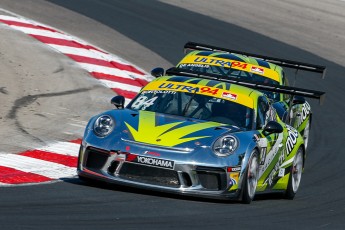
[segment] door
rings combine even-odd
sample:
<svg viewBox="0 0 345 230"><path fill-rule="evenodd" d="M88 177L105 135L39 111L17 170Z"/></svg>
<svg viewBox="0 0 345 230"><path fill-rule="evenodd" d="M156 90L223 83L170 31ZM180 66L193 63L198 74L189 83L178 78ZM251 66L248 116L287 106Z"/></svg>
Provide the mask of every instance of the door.
<svg viewBox="0 0 345 230"><path fill-rule="evenodd" d="M273 108L265 97L259 97L258 101L257 112L257 128L261 133L258 143L261 148L260 154L259 171L259 178L257 187L257 191L262 191L270 187L274 186L276 181L282 173L279 168L281 160L284 156L283 145L284 141L284 137L283 133L276 133L265 135L262 131L266 124L270 121L277 121L277 115L275 109Z"/></svg>

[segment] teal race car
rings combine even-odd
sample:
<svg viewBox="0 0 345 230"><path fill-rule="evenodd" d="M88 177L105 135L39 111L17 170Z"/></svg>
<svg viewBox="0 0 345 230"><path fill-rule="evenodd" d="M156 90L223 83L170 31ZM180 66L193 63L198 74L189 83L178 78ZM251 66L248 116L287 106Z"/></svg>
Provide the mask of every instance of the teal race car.
<svg viewBox="0 0 345 230"><path fill-rule="evenodd" d="M168 70L164 76L160 76L142 88L138 95L125 107L123 96L116 96L110 101L118 108L103 112L91 118L86 128L79 152L77 172L80 178L87 181L98 180L138 188L185 195L222 199L240 200L244 203L250 203L258 192L281 192L287 199L293 199L299 187L306 156L304 140L298 131L286 123L282 122L267 96L258 90L266 86L251 84L251 88L245 87L246 82L222 78L216 75L172 68ZM324 93L288 87L269 87L270 92L286 93L320 98ZM162 69L155 69L152 74L158 76Z"/></svg>
<svg viewBox="0 0 345 230"><path fill-rule="evenodd" d="M296 70L295 75L299 71L315 72L321 74L324 79L327 67L317 65L282 59L237 51L219 47L193 42L187 42L184 47L187 54L177 65L177 68L195 71L202 73L212 73L227 77L260 83L284 86L289 86L289 82L283 67ZM310 104L301 96L292 96L287 94L262 90L271 101L274 108L276 109L281 120L295 128L300 132L304 139L305 147L308 146L312 117L312 112ZM300 102L296 103L297 99Z"/></svg>

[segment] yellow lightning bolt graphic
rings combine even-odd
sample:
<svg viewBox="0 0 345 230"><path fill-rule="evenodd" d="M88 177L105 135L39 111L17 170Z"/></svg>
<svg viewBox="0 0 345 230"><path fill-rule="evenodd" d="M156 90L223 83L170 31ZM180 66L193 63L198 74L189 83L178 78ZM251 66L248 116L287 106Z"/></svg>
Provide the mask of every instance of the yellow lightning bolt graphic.
<svg viewBox="0 0 345 230"><path fill-rule="evenodd" d="M183 137L194 132L209 128L221 126L221 124L214 122L207 122L199 123L188 125L168 131L170 129L177 126L184 122L175 122L167 124L156 126L155 123L155 113L152 112L140 111L139 118L138 130L134 129L132 126L125 122L127 127L131 133L135 141L146 143L159 145L171 147L186 142L198 139L209 137L210 136L198 136L194 137L184 138Z"/></svg>

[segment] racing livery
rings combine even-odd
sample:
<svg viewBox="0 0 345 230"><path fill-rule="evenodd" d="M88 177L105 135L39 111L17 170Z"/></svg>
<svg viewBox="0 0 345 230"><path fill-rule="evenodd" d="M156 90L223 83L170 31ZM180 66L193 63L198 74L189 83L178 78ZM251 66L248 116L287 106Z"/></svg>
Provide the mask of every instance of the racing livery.
<svg viewBox="0 0 345 230"><path fill-rule="evenodd" d="M189 53L177 64L177 67L182 69L196 71L203 73L213 73L228 77L260 83L287 86L289 85L288 80L285 75L283 68L281 66L298 70L311 71L325 75L325 67L275 58L262 56L255 54L246 53L198 43L190 42L185 44L185 51ZM289 124L298 130L302 135L304 139L306 148L308 144L309 133L312 117L312 112L309 103L300 97L294 98L286 94L262 90L273 103L273 105L277 110L282 121ZM300 103L293 103L293 100L300 100Z"/></svg>
<svg viewBox="0 0 345 230"><path fill-rule="evenodd" d="M106 111L91 118L86 128L80 149L77 169L80 179L98 180L135 187L181 194L214 198L240 200L245 203L250 203L257 192L265 192L278 191L284 193L285 197L291 199L295 196L300 183L305 157L305 145L302 137L296 129L282 122L267 96L259 91L229 82L229 80L217 79L212 75L208 74L203 75L181 71L175 68L167 71L167 75L157 78L144 87L136 97L124 108L124 97L116 96L111 101L118 109Z"/></svg>

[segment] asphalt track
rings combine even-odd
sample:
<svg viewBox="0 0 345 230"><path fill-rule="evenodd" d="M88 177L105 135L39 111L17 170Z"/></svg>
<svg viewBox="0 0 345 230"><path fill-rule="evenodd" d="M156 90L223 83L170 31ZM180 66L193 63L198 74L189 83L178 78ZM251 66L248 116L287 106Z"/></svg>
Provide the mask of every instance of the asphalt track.
<svg viewBox="0 0 345 230"><path fill-rule="evenodd" d="M196 199L104 185L88 186L75 179L59 183L17 187L0 188L0 217L1 229L147 229L222 229L226 228L249 229L255 228L264 229L345 229L345 183L343 175L345 155L343 149L345 124L343 120L343 112L345 108L343 101L345 77L344 61L336 53L328 52L323 46L303 47L307 43L313 44L313 40L307 40L301 35L297 46L265 36L265 31L258 33L223 20L178 7L158 1L93 1L89 0L75 1L52 0L48 2L23 1L19 3L4 1L0 6L26 16L62 29L70 33L87 39L92 43L126 58L149 71L153 67L160 64L165 67L170 63L176 63L182 56L182 46L188 40L197 41L285 58L326 65L328 69L326 80L307 75L297 80L297 86L327 91L326 102L320 107L316 101L311 101L314 114L311 139L305 171L300 189L293 201L282 199L278 196L259 196L249 206L231 202L219 202L201 199ZM85 106L80 116L86 120L88 110L97 110L89 105L94 98L90 96L78 98L81 107ZM36 138L49 133L49 126L42 135L36 130ZM337 15L339 22L345 22L344 15ZM100 95L111 95L105 88L104 93L97 91ZM338 45L330 42L330 50ZM341 1L326 1L335 5ZM345 39L340 36L340 41L344 44ZM302 32L296 29L295 36ZM332 33L331 27L328 31L318 31ZM314 40L322 38L315 35ZM317 55L323 53L327 58ZM62 138L57 134L50 136Z"/></svg>

